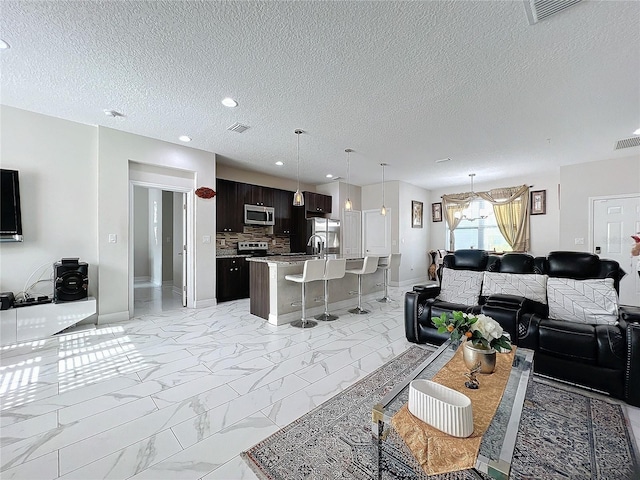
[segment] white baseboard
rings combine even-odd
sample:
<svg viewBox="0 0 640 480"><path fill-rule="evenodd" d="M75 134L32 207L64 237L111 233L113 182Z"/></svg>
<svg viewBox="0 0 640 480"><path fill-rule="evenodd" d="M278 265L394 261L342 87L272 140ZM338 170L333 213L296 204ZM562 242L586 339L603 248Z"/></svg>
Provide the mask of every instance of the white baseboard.
<svg viewBox="0 0 640 480"><path fill-rule="evenodd" d="M172 287L172 292L178 295L182 295L182 289L180 287L174 286L171 283Z"/></svg>
<svg viewBox="0 0 640 480"><path fill-rule="evenodd" d="M138 283L149 282L151 281L151 277L149 276L142 276L138 277L134 277L134 283Z"/></svg>
<svg viewBox="0 0 640 480"><path fill-rule="evenodd" d="M108 314L99 314L97 324L99 325L129 321L130 319L129 314L129 310L125 311Z"/></svg>
<svg viewBox="0 0 640 480"><path fill-rule="evenodd" d="M427 278L429 277L425 277L421 276L412 279L404 280L401 282L394 282L393 281L392 286L396 286L401 287L417 285L424 284L428 283L432 281Z"/></svg>
<svg viewBox="0 0 640 480"><path fill-rule="evenodd" d="M217 305L217 300L214 298L210 299L196 300L194 302L194 308L202 308L209 307Z"/></svg>

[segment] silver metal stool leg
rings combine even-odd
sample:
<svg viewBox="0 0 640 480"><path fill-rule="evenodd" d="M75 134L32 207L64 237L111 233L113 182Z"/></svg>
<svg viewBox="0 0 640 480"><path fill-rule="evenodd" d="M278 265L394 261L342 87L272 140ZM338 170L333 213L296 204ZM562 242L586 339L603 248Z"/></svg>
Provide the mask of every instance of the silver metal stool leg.
<svg viewBox="0 0 640 480"><path fill-rule="evenodd" d="M362 275L358 275L358 306L354 308L349 310L350 313L357 314L366 314L371 313L367 310L363 309L361 305L362 287Z"/></svg>
<svg viewBox="0 0 640 480"><path fill-rule="evenodd" d="M385 268L383 271L384 293L384 297L377 300L378 302L387 303L393 300L388 296L388 268Z"/></svg>
<svg viewBox="0 0 640 480"><path fill-rule="evenodd" d="M306 318L306 283L302 283L302 319L293 321L290 325L293 327L302 328L311 328L317 326L317 322L310 320Z"/></svg>
<svg viewBox="0 0 640 480"><path fill-rule="evenodd" d="M333 321L338 319L339 317L328 312L328 280L324 280L324 313L317 315L314 319L322 321Z"/></svg>

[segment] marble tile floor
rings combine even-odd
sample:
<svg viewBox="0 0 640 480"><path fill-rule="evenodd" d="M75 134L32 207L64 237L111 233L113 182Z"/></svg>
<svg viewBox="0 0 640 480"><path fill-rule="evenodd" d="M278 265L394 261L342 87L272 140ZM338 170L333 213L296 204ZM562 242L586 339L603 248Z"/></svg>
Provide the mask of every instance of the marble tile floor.
<svg viewBox="0 0 640 480"><path fill-rule="evenodd" d="M150 313L159 313L165 311L177 310L182 308L182 299L181 295L175 292L172 286L160 286L147 282L134 282L134 316L139 316Z"/></svg>
<svg viewBox="0 0 640 480"><path fill-rule="evenodd" d="M335 395L410 347L404 336L402 289L390 288L390 295L397 300L387 305L373 301L366 305L373 313L357 316L340 309L340 319L305 331L285 325L277 327L249 314L249 301L245 299L202 309L184 309L139 315L127 322L77 330L45 340L4 347L0 351L0 478L5 479L207 479L256 479L239 454ZM629 408L630 419L636 435L640 434L640 409Z"/></svg>

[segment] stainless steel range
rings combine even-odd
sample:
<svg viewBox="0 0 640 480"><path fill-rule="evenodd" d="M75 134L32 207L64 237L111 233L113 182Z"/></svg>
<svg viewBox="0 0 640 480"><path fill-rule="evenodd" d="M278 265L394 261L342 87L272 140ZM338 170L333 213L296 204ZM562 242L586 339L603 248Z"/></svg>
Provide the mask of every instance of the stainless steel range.
<svg viewBox="0 0 640 480"><path fill-rule="evenodd" d="M237 249L237 253L240 255L248 255L256 257L262 256L266 256L268 252L268 242L261 242L249 241L247 242L238 242Z"/></svg>

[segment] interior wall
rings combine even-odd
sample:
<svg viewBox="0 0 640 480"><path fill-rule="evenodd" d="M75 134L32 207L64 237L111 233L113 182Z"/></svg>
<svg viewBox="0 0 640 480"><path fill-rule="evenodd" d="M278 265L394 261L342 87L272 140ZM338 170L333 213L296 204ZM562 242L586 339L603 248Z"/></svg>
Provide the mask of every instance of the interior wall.
<svg viewBox="0 0 640 480"><path fill-rule="evenodd" d="M407 285L424 282L428 277L428 268L431 262L429 255L429 242L431 226L430 201L431 195L429 191L404 182L398 182L399 186L398 191L398 218L399 244L398 253L402 254L397 279L392 276L392 284ZM418 201L423 203L423 217L422 228L412 228L412 201Z"/></svg>
<svg viewBox="0 0 640 480"><path fill-rule="evenodd" d="M129 161L186 172L193 175L192 188L215 185L215 154L208 152L98 126L98 252L100 264L99 278L100 288L106 294L99 297L100 322L125 320L129 318L129 248L128 244L129 232ZM215 199L201 199L195 196L192 221L194 246L192 255L195 266L194 307L215 304ZM116 234L120 240L116 243L108 243L109 234ZM205 242L208 235L210 242Z"/></svg>
<svg viewBox="0 0 640 480"><path fill-rule="evenodd" d="M162 261L163 257L162 246L162 191L151 187L149 190L148 215L149 243L149 259L151 283L157 286L161 286L162 282Z"/></svg>
<svg viewBox="0 0 640 480"><path fill-rule="evenodd" d="M530 186L530 191L546 190L546 215L532 215L530 221L530 231L531 247L529 253L535 256L542 256L553 250L559 249L560 211L558 197L558 186L560 182L560 169L550 171L542 172L534 176L516 176L493 182L482 182L477 176L474 182L474 191L485 191L495 188L516 186L525 184ZM429 245L429 250L448 249L448 244L446 240L446 220L439 222L432 222L431 209L431 203L442 202L441 198L443 194L470 192L470 182L458 186L432 190L430 196L430 204L425 204L424 213L424 222L430 226Z"/></svg>
<svg viewBox="0 0 640 480"><path fill-rule="evenodd" d="M627 157L560 167L560 218L559 239L558 250L589 251L589 198L591 197L640 193L640 153ZM582 239L584 244L575 244Z"/></svg>
<svg viewBox="0 0 640 480"><path fill-rule="evenodd" d="M173 218L174 212L173 201L174 193L169 191L162 191L162 235L160 239L162 246L162 285L172 285L173 281L173 258L174 254L173 237Z"/></svg>
<svg viewBox="0 0 640 480"><path fill-rule="evenodd" d="M19 170L19 174L24 242L2 243L0 247L0 291L20 292L31 274L43 274L43 278L50 278L53 273L52 264L64 257L77 257L89 265L89 296L98 296L97 203L97 132L95 127L89 126L2 105L0 109L0 155L2 168ZM41 292L53 292L53 284L42 284Z"/></svg>
<svg viewBox="0 0 640 480"><path fill-rule="evenodd" d="M149 200L148 189L140 186L134 186L134 217L136 221L134 224L134 278L140 281L150 281L149 245L149 230L148 226L149 220L148 218L149 214L148 208Z"/></svg>
<svg viewBox="0 0 640 480"><path fill-rule="evenodd" d="M297 180L268 175L263 173L231 167L227 165L219 164L216 172L217 178L222 178L228 180L244 183L269 187L293 191L297 190ZM315 186L310 184L300 183L300 187L301 191L316 191ZM283 169L283 174L286 172Z"/></svg>

